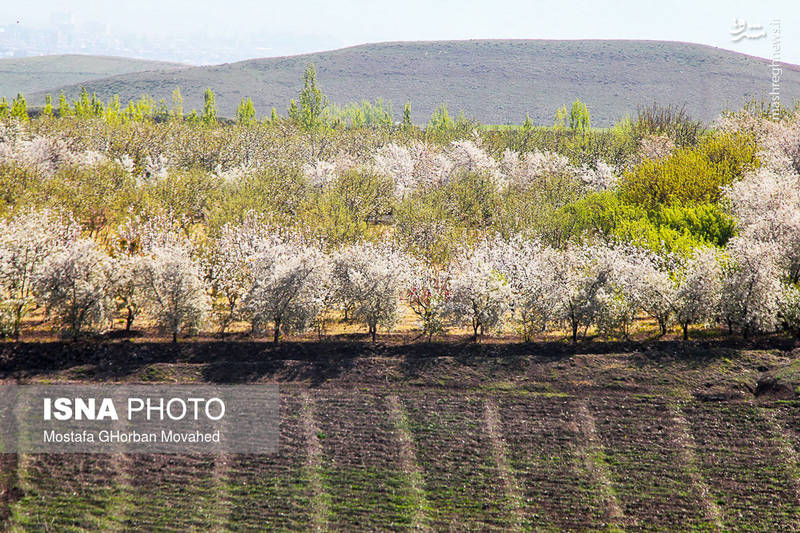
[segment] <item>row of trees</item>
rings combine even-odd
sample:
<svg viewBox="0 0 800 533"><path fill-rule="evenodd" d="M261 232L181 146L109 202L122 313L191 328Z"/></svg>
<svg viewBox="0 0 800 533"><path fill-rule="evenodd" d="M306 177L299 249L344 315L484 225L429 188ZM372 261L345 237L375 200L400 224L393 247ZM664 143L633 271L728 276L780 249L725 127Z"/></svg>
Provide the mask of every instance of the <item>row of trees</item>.
<svg viewBox="0 0 800 533"><path fill-rule="evenodd" d="M176 87L172 94L170 103L163 99L157 101L149 95L143 95L137 100L130 100L127 105L121 105L118 95L114 95L108 102L101 101L95 93L89 94L85 87L78 97L70 103L62 91L55 106L51 95L46 95L41 115L47 117L74 118L83 119L98 118L112 124L149 121L187 121L194 124L213 125L217 123L216 94L209 88L205 89L203 110L184 114L184 102L180 89ZM393 126L395 122L392 104L379 98L373 103L365 100L359 103L352 103L342 106L330 103L318 85L314 65L309 63L303 76L303 86L297 99L291 99L286 116L304 131L314 132L322 128L331 127ZM455 120L451 118L446 105L442 104L432 113L427 128L432 136L449 137L453 131L473 129L478 124L460 114ZM556 112L555 128L569 129L586 134L590 129L588 106L576 99L568 114L566 106ZM0 99L0 119L8 117L23 121L29 120L27 103L22 93L10 103L4 98ZM246 97L241 100L235 114L235 123L252 127L259 122L252 98ZM411 102L406 102L403 111L401 126L406 129L412 128L411 113ZM274 106L269 116L264 118L265 123L276 122L280 119ZM530 130L534 126L527 115L523 124L523 130Z"/></svg>
<svg viewBox="0 0 800 533"><path fill-rule="evenodd" d="M63 333L72 337L107 328L112 317L124 316L127 329L143 313L175 340L183 332L195 332L213 321L223 335L235 321L246 321L256 336L270 330L276 343L284 332L325 331L326 323L338 312L343 320L361 322L374 341L379 330L394 328L406 307L416 316L421 334L429 339L452 326L469 328L475 339L513 324L526 342L542 331L567 329L573 342L594 331L606 337L627 338L637 320L648 317L656 322L662 335L677 324L687 339L691 324L721 324L746 336L785 328L796 333L800 327L800 292L796 285L796 264L779 245L755 238L735 237L725 251L700 247L688 256L665 256L628 245L594 242L556 248L518 236L507 239L497 236L460 250L449 264L437 265L422 261L386 243L357 243L328 252L318 243L274 227L253 216L241 224L225 226L218 237L194 245L180 221L164 216L146 220L132 219L120 229L117 244L107 252L93 240L81 237L78 226L67 217L49 211L30 211L0 223L0 323L6 335L19 336L24 317L37 307L44 307Z"/></svg>

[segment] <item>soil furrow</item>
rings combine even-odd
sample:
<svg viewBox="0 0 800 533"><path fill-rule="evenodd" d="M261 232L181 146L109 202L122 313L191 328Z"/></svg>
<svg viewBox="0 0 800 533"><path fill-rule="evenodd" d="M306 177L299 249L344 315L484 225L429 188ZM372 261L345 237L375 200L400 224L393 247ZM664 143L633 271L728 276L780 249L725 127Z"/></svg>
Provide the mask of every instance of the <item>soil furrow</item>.
<svg viewBox="0 0 800 533"><path fill-rule="evenodd" d="M490 397L486 399L484 410L484 420L491 444L492 455L497 466L498 472L503 484L506 496L513 514L513 520L512 524L514 529L520 529L524 518L522 493L509 463L506 443L503 434L502 424L498 413L498 409L494 400Z"/></svg>
<svg viewBox="0 0 800 533"><path fill-rule="evenodd" d="M797 505L800 506L800 461L797 451L792 443L792 436L778 417L775 409L761 408L759 411L764 419L767 421L772 430L774 437L778 444L779 455L783 458L782 462L792 482Z"/></svg>
<svg viewBox="0 0 800 533"><path fill-rule="evenodd" d="M424 478L422 469L419 464L415 449L415 445L404 408L400 399L397 395L391 394L387 399L390 417L395 428L399 447L400 468L407 477L410 492L415 503L415 507L410 529L417 530L429 530L425 515L425 509L427 505L424 489Z"/></svg>
<svg viewBox="0 0 800 533"><path fill-rule="evenodd" d="M110 455L110 460L115 472L115 489L116 493L109 511L110 516L114 519L112 531L124 531L126 522L132 514L134 506L133 501L133 490L131 470L133 467L130 455L121 453Z"/></svg>
<svg viewBox="0 0 800 533"><path fill-rule="evenodd" d="M311 486L312 527L313 531L325 531L327 527L327 518L328 512L327 497L324 489L321 470L322 470L323 452L319 437L319 428L315 419L313 399L308 392L302 392L303 406L301 412L301 420L306 440L306 477Z"/></svg>
<svg viewBox="0 0 800 533"><path fill-rule="evenodd" d="M578 405L577 419L584 442L578 444L581 449L584 466L590 474L598 489L600 499L603 503L605 511L604 519L609 526L624 523L625 517L616 497L610 472L605 460L602 445L598 437L594 418L586 402L582 401Z"/></svg>
<svg viewBox="0 0 800 533"><path fill-rule="evenodd" d="M679 406L673 404L670 408L673 424L671 425L677 450L679 455L686 466L693 488L697 493L700 499L705 513L705 517L713 528L717 531L724 530L721 511L711 496L708 485L701 471L696 449L696 444L691 431L691 427Z"/></svg>

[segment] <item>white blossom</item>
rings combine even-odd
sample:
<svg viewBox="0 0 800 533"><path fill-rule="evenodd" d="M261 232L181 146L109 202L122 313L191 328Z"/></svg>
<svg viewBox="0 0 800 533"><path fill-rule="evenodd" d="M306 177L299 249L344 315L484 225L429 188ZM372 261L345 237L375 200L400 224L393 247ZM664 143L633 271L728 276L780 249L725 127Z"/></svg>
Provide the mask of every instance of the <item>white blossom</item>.
<svg viewBox="0 0 800 533"><path fill-rule="evenodd" d="M47 258L65 249L79 237L79 226L71 219L47 210L41 211L28 211L6 220L0 220L0 305L4 310L3 315L11 320L11 324L3 327L11 332L15 336L19 335L21 322L34 306L34 282Z"/></svg>
<svg viewBox="0 0 800 533"><path fill-rule="evenodd" d="M727 251L729 258L723 269L722 308L722 315L729 328L736 328L745 336L755 333L767 332L775 330L781 288L778 261L779 251L775 245L767 242L755 241L740 237L736 237L728 243Z"/></svg>
<svg viewBox="0 0 800 533"><path fill-rule="evenodd" d="M107 321L111 312L111 281L112 261L92 239L80 239L69 246L47 257L36 276L35 284L37 293L43 302L58 316L63 332L75 338L86 330L93 329Z"/></svg>
<svg viewBox="0 0 800 533"><path fill-rule="evenodd" d="M448 313L456 324L471 327L475 340L488 331L502 326L508 314L512 293L508 281L502 273L494 267L490 249L484 242L475 248L462 250L455 260L451 270L449 288Z"/></svg>
<svg viewBox="0 0 800 533"><path fill-rule="evenodd" d="M247 261L252 283L244 296L244 310L250 318L255 331L260 331L264 324L271 323L273 327L273 338L275 342L279 341L282 330L302 332L315 324L318 317L323 311L329 275L329 265L326 255L318 248L296 239L274 239L269 245L260 247L257 253Z"/></svg>
<svg viewBox="0 0 800 533"><path fill-rule="evenodd" d="M359 243L345 248L333 256L331 273L338 301L351 313L353 318L365 324L374 342L379 326L391 330L399 320L400 312L399 307L401 292L408 278L408 262L404 255L385 244Z"/></svg>
<svg viewBox="0 0 800 533"><path fill-rule="evenodd" d="M171 244L166 246L158 245L149 248L146 255L141 258L137 271L138 277L145 299L145 306L161 328L170 334L174 342L181 331L195 332L204 321L210 309L210 303L200 266L196 260L192 258L189 248L178 244Z"/></svg>
<svg viewBox="0 0 800 533"><path fill-rule="evenodd" d="M414 172L415 162L409 149L393 143L389 143L378 150L373 157L373 166L378 173L391 177L395 185L395 196L402 197L412 191L416 186Z"/></svg>
<svg viewBox="0 0 800 533"><path fill-rule="evenodd" d="M676 268L675 277L675 286L676 290L674 306L676 318L683 330L684 339L688 339L688 325L696 323L708 323L712 321L718 316L721 303L722 285L722 278L721 259L718 251L712 248L698 248Z"/></svg>

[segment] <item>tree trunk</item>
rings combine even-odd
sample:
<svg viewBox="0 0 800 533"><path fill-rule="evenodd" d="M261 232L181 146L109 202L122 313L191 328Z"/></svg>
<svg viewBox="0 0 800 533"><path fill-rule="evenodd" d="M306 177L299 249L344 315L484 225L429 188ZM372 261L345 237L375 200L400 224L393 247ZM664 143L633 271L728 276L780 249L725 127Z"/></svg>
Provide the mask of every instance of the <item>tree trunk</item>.
<svg viewBox="0 0 800 533"><path fill-rule="evenodd" d="M575 344L577 343L577 334L579 325L577 322L573 322L572 325L572 343Z"/></svg>
<svg viewBox="0 0 800 533"><path fill-rule="evenodd" d="M133 321L134 321L134 315L133 310L131 306L127 306L128 314L127 312L125 331L129 333L131 329Z"/></svg>
<svg viewBox="0 0 800 533"><path fill-rule="evenodd" d="M689 339L688 330L688 323L684 323L682 326L683 332L683 340L686 341Z"/></svg>
<svg viewBox="0 0 800 533"><path fill-rule="evenodd" d="M280 340L280 322L276 322L273 334L273 342L277 344Z"/></svg>
<svg viewBox="0 0 800 533"><path fill-rule="evenodd" d="M177 337L178 333L177 331L173 331L172 336L172 341L173 343L177 343Z"/></svg>

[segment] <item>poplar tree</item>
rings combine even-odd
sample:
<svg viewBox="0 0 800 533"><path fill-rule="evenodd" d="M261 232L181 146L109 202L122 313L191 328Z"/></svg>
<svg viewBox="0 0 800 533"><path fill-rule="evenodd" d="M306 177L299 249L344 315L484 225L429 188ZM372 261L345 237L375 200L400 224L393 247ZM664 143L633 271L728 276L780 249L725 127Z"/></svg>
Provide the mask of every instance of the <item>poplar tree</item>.
<svg viewBox="0 0 800 533"><path fill-rule="evenodd" d="M250 125L256 122L256 112L251 98L247 97L242 99L237 111L237 123L245 125Z"/></svg>
<svg viewBox="0 0 800 533"><path fill-rule="evenodd" d="M72 115L71 109L69 104L63 91L61 91L59 97L58 115L61 118L67 117Z"/></svg>
<svg viewBox="0 0 800 533"><path fill-rule="evenodd" d="M202 117L201 119L204 124L208 125L215 124L217 120L217 112L214 92L210 88L206 88L204 95L204 107Z"/></svg>
<svg viewBox="0 0 800 533"><path fill-rule="evenodd" d="M12 101L10 113L11 117L21 121L28 121L29 119L27 112L27 104L25 99L22 93L18 93L16 98Z"/></svg>
<svg viewBox="0 0 800 533"><path fill-rule="evenodd" d="M411 102L407 101L404 106L403 111L403 119L402 124L405 129L409 129L413 126L411 118Z"/></svg>
<svg viewBox="0 0 800 533"><path fill-rule="evenodd" d="M571 130L579 131L583 133L588 133L590 130L590 117L588 107L584 103L577 99L576 99L571 108L569 116L569 122Z"/></svg>
<svg viewBox="0 0 800 533"><path fill-rule="evenodd" d="M172 94L172 108L170 112L170 117L177 120L183 120L183 98L180 91L179 87L176 87Z"/></svg>
<svg viewBox="0 0 800 533"><path fill-rule="evenodd" d="M52 97L49 93L45 97L45 105L42 111L42 115L45 116L52 117L53 115Z"/></svg>
<svg viewBox="0 0 800 533"><path fill-rule="evenodd" d="M328 99L322 92L317 85L315 68L313 63L309 63L303 76L303 88L300 93L298 102L292 101L289 110L289 117L297 122L301 129L308 131L312 131L317 129L323 125L323 113L328 104Z"/></svg>

